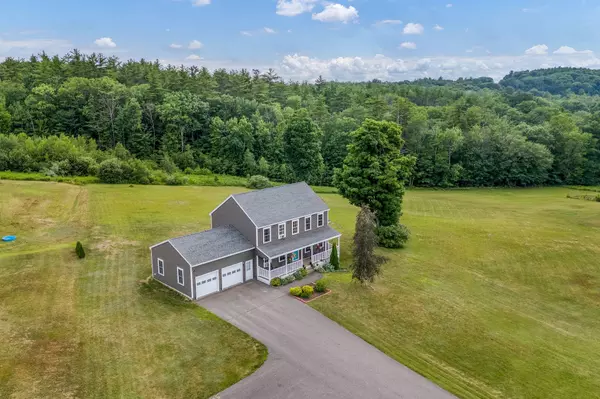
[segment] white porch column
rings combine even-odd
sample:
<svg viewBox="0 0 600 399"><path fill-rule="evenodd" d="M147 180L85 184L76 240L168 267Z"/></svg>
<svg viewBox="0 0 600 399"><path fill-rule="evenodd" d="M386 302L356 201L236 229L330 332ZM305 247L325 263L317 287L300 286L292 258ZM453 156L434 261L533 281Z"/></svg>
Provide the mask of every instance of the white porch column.
<svg viewBox="0 0 600 399"><path fill-rule="evenodd" d="M338 243L337 244L338 260L341 258L341 251L340 253L341 249L341 237L338 237L337 239Z"/></svg>

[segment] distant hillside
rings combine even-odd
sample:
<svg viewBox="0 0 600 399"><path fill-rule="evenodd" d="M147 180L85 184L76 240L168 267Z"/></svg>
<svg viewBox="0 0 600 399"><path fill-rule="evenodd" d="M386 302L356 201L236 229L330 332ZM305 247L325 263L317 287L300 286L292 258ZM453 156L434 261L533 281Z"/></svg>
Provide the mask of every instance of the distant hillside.
<svg viewBox="0 0 600 399"><path fill-rule="evenodd" d="M600 94L600 70L595 70L584 68L576 68L558 67L560 68L541 69L529 71L512 72L506 76L499 82L501 86L527 91L536 90L542 92L547 92L556 95L581 94L596 95Z"/></svg>

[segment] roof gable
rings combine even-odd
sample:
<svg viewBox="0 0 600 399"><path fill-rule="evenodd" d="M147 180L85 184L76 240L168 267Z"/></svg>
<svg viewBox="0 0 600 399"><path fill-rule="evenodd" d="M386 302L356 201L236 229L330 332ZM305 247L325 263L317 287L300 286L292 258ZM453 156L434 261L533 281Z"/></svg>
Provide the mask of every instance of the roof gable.
<svg viewBox="0 0 600 399"><path fill-rule="evenodd" d="M232 195L233 198L251 220L259 227L265 226L307 215L328 210L329 207L306 183L302 182Z"/></svg>

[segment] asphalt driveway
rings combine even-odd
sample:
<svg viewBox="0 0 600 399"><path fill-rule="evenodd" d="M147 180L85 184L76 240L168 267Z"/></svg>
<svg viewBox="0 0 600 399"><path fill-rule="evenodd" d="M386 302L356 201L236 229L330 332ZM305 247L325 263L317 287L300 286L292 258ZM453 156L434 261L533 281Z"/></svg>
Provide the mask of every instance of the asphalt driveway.
<svg viewBox="0 0 600 399"><path fill-rule="evenodd" d="M251 282L201 300L198 303L268 346L269 356L264 365L252 375L217 395L214 398L252 398L261 399L278 398L413 398L442 399L455 397L423 377L410 370L310 307L289 296L284 288L276 289L257 282Z"/></svg>

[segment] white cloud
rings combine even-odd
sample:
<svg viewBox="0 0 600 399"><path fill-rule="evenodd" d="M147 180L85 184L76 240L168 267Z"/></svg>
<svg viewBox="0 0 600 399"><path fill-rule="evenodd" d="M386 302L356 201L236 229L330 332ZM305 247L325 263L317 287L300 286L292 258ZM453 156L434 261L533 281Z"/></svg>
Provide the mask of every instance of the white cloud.
<svg viewBox="0 0 600 399"><path fill-rule="evenodd" d="M209 5L211 4L211 0L192 0L192 5L195 7L200 7L204 6Z"/></svg>
<svg viewBox="0 0 600 399"><path fill-rule="evenodd" d="M295 16L307 12L311 12L316 5L319 0L278 0L276 8L276 14L284 16Z"/></svg>
<svg viewBox="0 0 600 399"><path fill-rule="evenodd" d="M277 32L273 29L268 27L264 27L264 31L268 34L274 34Z"/></svg>
<svg viewBox="0 0 600 399"><path fill-rule="evenodd" d="M200 49L205 46L203 44L203 43L197 40L193 40L189 43L188 48L191 49Z"/></svg>
<svg viewBox="0 0 600 399"><path fill-rule="evenodd" d="M44 50L48 52L61 52L73 47L72 43L66 40L58 39L38 39L16 40L9 40L3 39L0 35L0 54L16 54L23 55L21 54L29 55L32 53Z"/></svg>
<svg viewBox="0 0 600 399"><path fill-rule="evenodd" d="M543 55L547 54L548 50L548 46L544 44L539 44L541 45L536 45L526 50L525 53L527 55Z"/></svg>
<svg viewBox="0 0 600 399"><path fill-rule="evenodd" d="M446 8L450 8L454 6L453 5L452 3L448 3L447 5L446 3Z"/></svg>
<svg viewBox="0 0 600 399"><path fill-rule="evenodd" d="M432 28L437 31L441 31L445 29L441 26L437 24Z"/></svg>
<svg viewBox="0 0 600 399"><path fill-rule="evenodd" d="M117 47L116 43L112 40L112 38L107 37L103 37L94 41L94 42L98 47L105 48L113 48Z"/></svg>
<svg viewBox="0 0 600 399"><path fill-rule="evenodd" d="M400 44L400 48L406 49L410 49L413 50L417 48L417 47L416 43L412 42L404 42Z"/></svg>
<svg viewBox="0 0 600 399"><path fill-rule="evenodd" d="M324 9L324 10L319 13L312 14L312 20L317 20L323 22L341 22L346 23L357 20L359 16L356 8L352 6L346 7L340 4L327 4Z"/></svg>
<svg viewBox="0 0 600 399"><path fill-rule="evenodd" d="M200 60L204 59L203 58L195 54L192 54L187 57L186 56L186 60L195 61Z"/></svg>
<svg viewBox="0 0 600 399"><path fill-rule="evenodd" d="M398 25L402 23L402 21L400 20L379 20L381 21L377 21L374 25L376 26L393 25Z"/></svg>
<svg viewBox="0 0 600 399"><path fill-rule="evenodd" d="M590 50L583 50L579 51L571 47L567 46L562 46L552 53L562 55L583 54L591 54L594 53Z"/></svg>
<svg viewBox="0 0 600 399"><path fill-rule="evenodd" d="M244 36L252 36L252 33L249 31L240 31L240 34Z"/></svg>
<svg viewBox="0 0 600 399"><path fill-rule="evenodd" d="M405 34L414 34L419 35L423 33L424 29L422 25L418 23L407 23L403 30L404 35Z"/></svg>
<svg viewBox="0 0 600 399"><path fill-rule="evenodd" d="M184 45L173 43L168 46L173 49L181 49L183 46Z"/></svg>

